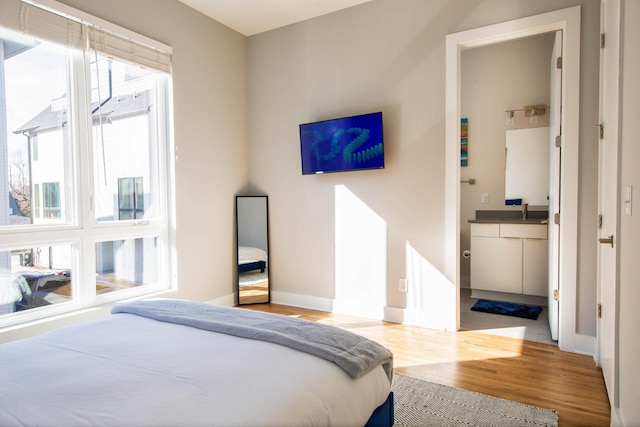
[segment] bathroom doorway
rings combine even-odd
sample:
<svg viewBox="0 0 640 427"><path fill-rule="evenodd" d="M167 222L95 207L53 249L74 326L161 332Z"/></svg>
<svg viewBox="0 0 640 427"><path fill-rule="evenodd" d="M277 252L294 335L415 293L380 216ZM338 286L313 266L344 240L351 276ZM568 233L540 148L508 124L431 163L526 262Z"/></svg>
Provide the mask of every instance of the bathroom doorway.
<svg viewBox="0 0 640 427"><path fill-rule="evenodd" d="M476 218L476 211L520 211L523 205L507 206L504 201L513 193L520 197L525 196L522 203L528 203L528 211L538 211L548 218L549 200L555 198L550 190L549 179L552 175L550 158L551 76L550 67L556 39L555 32L541 34L461 51L461 116L467 120L468 139L466 164L461 164L460 205L460 243L463 255L460 260L460 329L476 330L534 341L555 344L549 327L548 304L545 298L530 298L534 303L543 305L543 311L537 320L524 319L501 315L482 313L469 310L479 297L471 293L471 265L475 256L470 250L470 225L468 221ZM512 169L525 170L532 166L533 159L528 155L515 161L514 149L528 143L521 139L533 132L540 136L530 143L543 149L538 163L533 169L539 173L539 188L523 189L514 192L512 188L519 187ZM518 303L520 295L500 293L495 298ZM525 108L532 105L543 106L533 114ZM539 269L547 269L547 257L543 257ZM549 274L539 274L544 281ZM548 286L544 285L545 297ZM506 168L507 157L510 164Z"/></svg>
<svg viewBox="0 0 640 427"><path fill-rule="evenodd" d="M557 276L560 292L558 325L559 333L558 345L562 350L578 352L587 351L593 346L592 339L578 333L576 325L578 230L578 154L580 103L580 5L568 8L447 35L446 58L446 134L445 233L447 245L445 256L445 274L455 286L456 307L451 307L453 318L445 320L460 330L460 259L462 252L460 237L460 194L461 168L460 164L461 110L461 53L466 50L562 30L563 36L562 85L562 134L561 185L560 202L562 206L562 225L558 232L559 245L558 261L562 268Z"/></svg>

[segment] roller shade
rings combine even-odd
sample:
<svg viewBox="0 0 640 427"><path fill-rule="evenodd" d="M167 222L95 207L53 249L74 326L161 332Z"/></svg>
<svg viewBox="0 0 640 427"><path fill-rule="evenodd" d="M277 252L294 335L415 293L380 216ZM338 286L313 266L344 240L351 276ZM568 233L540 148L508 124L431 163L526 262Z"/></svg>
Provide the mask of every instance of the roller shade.
<svg viewBox="0 0 640 427"><path fill-rule="evenodd" d="M64 45L73 48L82 49L84 45L83 26L80 22L74 21L68 18L51 12L42 8L17 0L0 0L0 25L23 34Z"/></svg>
<svg viewBox="0 0 640 427"><path fill-rule="evenodd" d="M108 28L102 28L90 20L85 13L78 13L82 18L75 17L67 13L58 12L50 8L43 7L20 0L0 0L0 25L29 36L53 42L76 49L83 49L87 46L109 57L120 59L137 65L166 73L171 73L171 53L142 42L146 37L140 36L140 40L136 40L130 31L126 31L127 35L122 35Z"/></svg>
<svg viewBox="0 0 640 427"><path fill-rule="evenodd" d="M171 58L169 54L155 48L147 46L130 39L96 27L89 27L89 46L108 57L117 58L147 68L153 69L167 73L171 73Z"/></svg>

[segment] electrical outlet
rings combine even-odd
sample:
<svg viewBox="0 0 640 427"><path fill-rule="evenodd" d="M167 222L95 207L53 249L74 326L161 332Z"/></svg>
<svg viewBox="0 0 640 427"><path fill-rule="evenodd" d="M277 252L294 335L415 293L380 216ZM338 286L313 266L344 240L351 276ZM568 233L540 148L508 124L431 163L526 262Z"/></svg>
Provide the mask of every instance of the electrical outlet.
<svg viewBox="0 0 640 427"><path fill-rule="evenodd" d="M481 203L484 204L488 204L489 202L489 194L487 193L483 193L481 197Z"/></svg>
<svg viewBox="0 0 640 427"><path fill-rule="evenodd" d="M399 281L399 291L405 293L408 291L408 279L404 278L400 278Z"/></svg>

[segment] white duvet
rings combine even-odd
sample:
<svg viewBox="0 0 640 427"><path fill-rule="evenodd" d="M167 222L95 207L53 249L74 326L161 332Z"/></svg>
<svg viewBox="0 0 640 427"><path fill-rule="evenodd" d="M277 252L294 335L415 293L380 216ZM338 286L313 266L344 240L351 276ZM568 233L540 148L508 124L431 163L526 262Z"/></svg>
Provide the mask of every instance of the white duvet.
<svg viewBox="0 0 640 427"><path fill-rule="evenodd" d="M253 247L239 246L238 249L238 260L239 264L242 264L252 262L263 261L267 262L268 259L266 251L262 250L263 249Z"/></svg>
<svg viewBox="0 0 640 427"><path fill-rule="evenodd" d="M384 402L390 390L389 380L381 366L356 381L331 362L275 344L251 340L158 321L129 314L117 314L95 321L66 328L26 340L4 344L0 348L0 425L75 426L79 425L110 426L363 426L375 408Z"/></svg>

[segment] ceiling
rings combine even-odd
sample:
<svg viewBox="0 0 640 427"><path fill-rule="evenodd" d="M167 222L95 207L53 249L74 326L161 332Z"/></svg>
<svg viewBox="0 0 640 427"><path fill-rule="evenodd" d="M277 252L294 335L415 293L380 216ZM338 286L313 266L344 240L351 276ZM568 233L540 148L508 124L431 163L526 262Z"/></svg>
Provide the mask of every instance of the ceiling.
<svg viewBox="0 0 640 427"><path fill-rule="evenodd" d="M249 36L267 31L357 5L371 0L178 0L183 3L244 35Z"/></svg>

